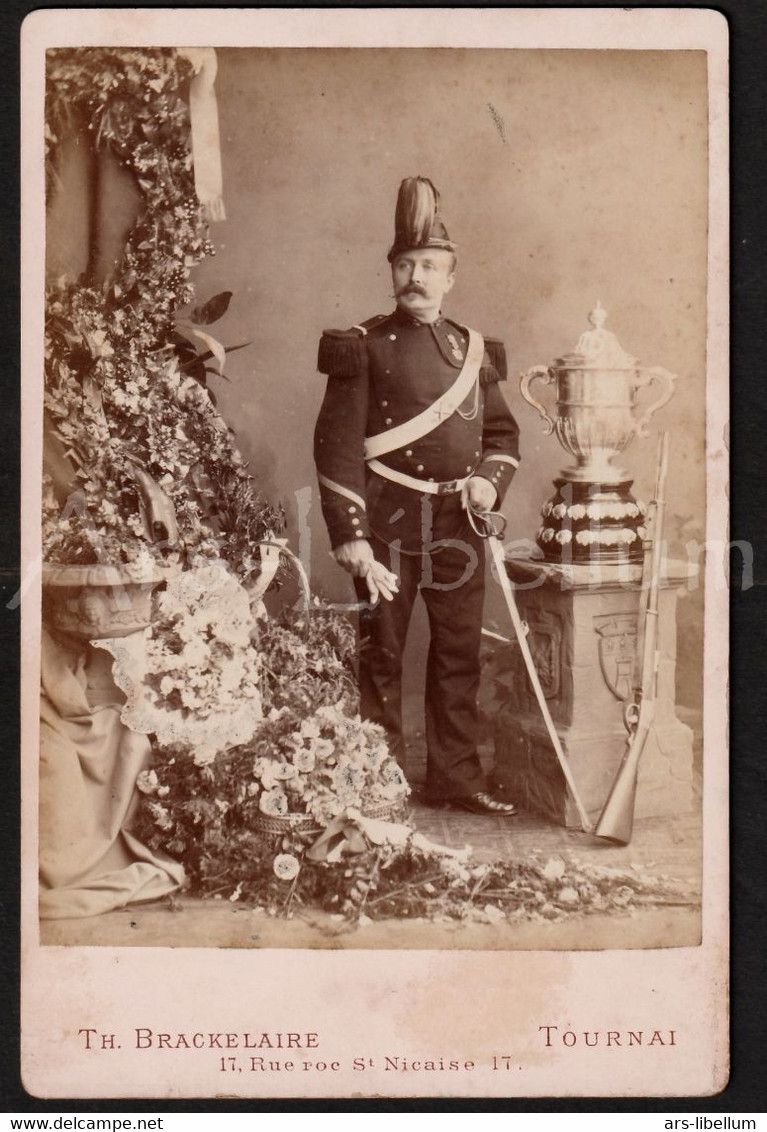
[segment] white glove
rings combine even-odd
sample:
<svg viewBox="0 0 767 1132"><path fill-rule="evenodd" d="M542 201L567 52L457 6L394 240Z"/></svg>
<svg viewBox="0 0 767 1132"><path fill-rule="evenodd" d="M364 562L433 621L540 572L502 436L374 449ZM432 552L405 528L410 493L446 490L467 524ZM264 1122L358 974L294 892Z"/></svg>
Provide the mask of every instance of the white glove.
<svg viewBox="0 0 767 1132"><path fill-rule="evenodd" d="M481 476L473 476L468 482L465 489L467 495L463 505L466 506L466 499L475 510L488 512L492 511L496 505L498 498L496 489L490 481Z"/></svg>
<svg viewBox="0 0 767 1132"><path fill-rule="evenodd" d="M381 563L375 559L373 549L368 539L360 539L341 544L332 552L338 564L355 577L364 577L369 591L371 602L376 603L381 596L390 602L399 589L399 581L396 575L391 572Z"/></svg>

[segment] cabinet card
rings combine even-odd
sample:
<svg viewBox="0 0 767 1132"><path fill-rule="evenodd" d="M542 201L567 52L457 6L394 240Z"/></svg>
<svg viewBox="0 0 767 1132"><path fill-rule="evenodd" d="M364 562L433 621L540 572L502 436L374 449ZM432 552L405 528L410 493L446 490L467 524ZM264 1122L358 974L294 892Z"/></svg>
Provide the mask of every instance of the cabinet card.
<svg viewBox="0 0 767 1132"><path fill-rule="evenodd" d="M23 27L23 862L22 1075L36 1098L706 1096L728 1082L727 606L728 196L726 20L702 9L432 9L53 10L31 13ZM410 785L404 833L396 763L327 692L348 677L332 651L357 608L351 580L332 557L312 448L327 379L316 371L319 337L334 326L334 363L400 349L389 323L399 280L388 264L399 184L417 176L436 186L445 238L416 246L458 251L435 340L457 375L467 363L472 327L484 336L483 373L458 409L467 430L484 405L483 443L460 475L505 491L497 533L508 584L488 551L476 740L493 797L517 805L515 817L428 804L424 775L435 755L432 717L450 706L428 655L429 630L445 633L445 613L417 603L404 652L402 770ZM311 768L347 725L368 757L380 808L360 807L362 763L329 762L331 833L322 846L284 833L282 800L318 786ZM453 472L417 466L403 439L399 469L443 508L462 489ZM272 742L292 742L295 767L267 783L272 751L247 747L273 705ZM488 442L490 397L519 427L519 457ZM152 667L158 616L179 628L178 664ZM360 381L355 369L337 429L328 436L346 461ZM353 533L369 499L327 476ZM162 565L128 553L148 531L170 551ZM636 773L620 768L644 722L650 727ZM274 706L305 690L292 733ZM658 490L658 440L670 436L662 502ZM376 386L383 428L405 423ZM462 633L466 610L456 598L447 635ZM271 849L252 856L251 814ZM622 795L609 823L602 810L616 780ZM123 529L114 518L130 498L136 504ZM281 610L293 617L279 652Z"/></svg>

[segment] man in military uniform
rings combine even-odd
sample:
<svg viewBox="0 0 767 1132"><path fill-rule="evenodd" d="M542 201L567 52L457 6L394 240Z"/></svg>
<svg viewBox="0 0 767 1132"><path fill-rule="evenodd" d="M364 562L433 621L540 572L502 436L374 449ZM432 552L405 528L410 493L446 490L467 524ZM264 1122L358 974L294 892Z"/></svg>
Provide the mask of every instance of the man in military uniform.
<svg viewBox="0 0 767 1132"><path fill-rule="evenodd" d="M318 367L329 378L315 433L315 452L322 506L336 561L353 576L360 605L360 686L362 715L385 726L393 755L402 760L401 678L402 656L415 597L420 589L428 612L430 635L426 689L427 797L436 803L451 803L475 812L512 815L515 807L488 794L477 750L479 658L484 591L484 548L470 521L468 506L484 512L497 508L519 462L518 429L497 385L506 376L504 346L442 316L441 303L455 281L456 250L438 213L439 197L431 181L418 177L401 182L395 215L395 241L389 253L397 307L391 315L377 316L346 331L327 330L320 341Z"/></svg>

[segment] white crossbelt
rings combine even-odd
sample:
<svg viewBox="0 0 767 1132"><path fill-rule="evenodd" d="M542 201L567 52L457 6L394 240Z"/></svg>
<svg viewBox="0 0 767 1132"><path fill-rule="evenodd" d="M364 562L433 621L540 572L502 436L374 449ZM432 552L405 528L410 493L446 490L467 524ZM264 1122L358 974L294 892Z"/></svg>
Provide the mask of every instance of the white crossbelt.
<svg viewBox="0 0 767 1132"><path fill-rule="evenodd" d="M385 465L376 459L369 459L367 463L369 468L382 477L398 484L424 493L440 495L452 494L460 491L471 477L472 473L460 479L449 481L438 482L423 480L397 471Z"/></svg>
<svg viewBox="0 0 767 1132"><path fill-rule="evenodd" d="M484 352L484 339L476 331L468 330L469 340L465 362L456 380L450 388L426 409L406 422L364 440L364 456L371 466L373 459L411 444L428 434L454 413L465 399L478 379ZM422 483L413 477L404 477L414 483Z"/></svg>

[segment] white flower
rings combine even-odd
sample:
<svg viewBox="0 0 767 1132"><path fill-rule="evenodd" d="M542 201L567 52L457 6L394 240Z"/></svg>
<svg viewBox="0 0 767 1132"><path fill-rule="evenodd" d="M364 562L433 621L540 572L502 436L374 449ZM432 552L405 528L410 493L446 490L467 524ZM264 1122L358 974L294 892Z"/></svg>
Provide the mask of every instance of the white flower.
<svg viewBox="0 0 767 1132"><path fill-rule="evenodd" d="M278 786L280 779L277 770L278 764L276 760L265 758L259 758L255 760L253 769L254 777L258 779L261 785L265 790L269 791Z"/></svg>
<svg viewBox="0 0 767 1132"><path fill-rule="evenodd" d="M300 773L309 773L315 768L315 756L313 751L304 748L296 751L293 757L294 765Z"/></svg>
<svg viewBox="0 0 767 1132"><path fill-rule="evenodd" d="M321 763L326 762L335 752L335 744L329 740L318 738L309 749L315 760Z"/></svg>
<svg viewBox="0 0 767 1132"><path fill-rule="evenodd" d="M389 761L382 766L380 773L381 779L384 783L395 786L404 790L407 788L407 781L404 773L397 762L393 759L389 759Z"/></svg>
<svg viewBox="0 0 767 1132"><path fill-rule="evenodd" d="M365 752L364 761L366 766L374 773L378 772L389 756L388 746L383 742L369 749Z"/></svg>
<svg viewBox="0 0 767 1132"><path fill-rule="evenodd" d="M159 803L151 802L149 805L149 809L156 824L163 830L168 830L172 828L173 822L167 809Z"/></svg>
<svg viewBox="0 0 767 1132"><path fill-rule="evenodd" d="M180 658L184 663L193 666L204 666L209 660L209 651L204 642L198 637L194 637L186 643Z"/></svg>
<svg viewBox="0 0 767 1132"><path fill-rule="evenodd" d="M301 736L305 738L320 738L320 727L315 717L302 720L300 731Z"/></svg>
<svg viewBox="0 0 767 1132"><path fill-rule="evenodd" d="M275 788L262 793L259 799L259 810L265 814L275 816L283 816L288 813L288 804L287 797L283 790L279 788Z"/></svg>
<svg viewBox="0 0 767 1132"><path fill-rule="evenodd" d="M298 874L300 870L300 863L298 859L291 854L284 853L276 856L273 863L273 869L275 874L280 880L287 881L293 880Z"/></svg>
<svg viewBox="0 0 767 1132"><path fill-rule="evenodd" d="M149 794L154 793L157 789L159 782L156 772L153 770L144 770L138 776L136 783L138 790L145 794Z"/></svg>
<svg viewBox="0 0 767 1132"><path fill-rule="evenodd" d="M363 772L349 762L345 762L333 772L333 788L342 796L356 795L364 788L365 778Z"/></svg>
<svg viewBox="0 0 767 1132"><path fill-rule="evenodd" d="M192 710L196 707L202 708L202 704L198 696L188 686L181 689L180 694L181 702L187 709Z"/></svg>

